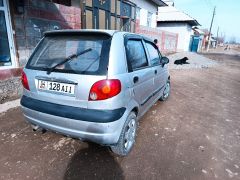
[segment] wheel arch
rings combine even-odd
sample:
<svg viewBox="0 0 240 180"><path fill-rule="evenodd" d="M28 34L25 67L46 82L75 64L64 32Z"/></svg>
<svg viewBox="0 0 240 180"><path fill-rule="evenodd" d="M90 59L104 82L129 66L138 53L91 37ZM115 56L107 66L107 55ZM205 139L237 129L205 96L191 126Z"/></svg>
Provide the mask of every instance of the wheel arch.
<svg viewBox="0 0 240 180"><path fill-rule="evenodd" d="M137 115L135 116L138 116L139 110L137 106L135 107L130 111L133 112Z"/></svg>

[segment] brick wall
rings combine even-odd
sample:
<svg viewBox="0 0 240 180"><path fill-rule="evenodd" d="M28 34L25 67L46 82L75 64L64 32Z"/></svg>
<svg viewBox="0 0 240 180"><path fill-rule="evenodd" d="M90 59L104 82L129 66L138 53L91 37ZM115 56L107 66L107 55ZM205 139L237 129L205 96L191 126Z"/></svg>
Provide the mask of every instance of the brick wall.
<svg viewBox="0 0 240 180"><path fill-rule="evenodd" d="M81 12L79 8L66 6L52 3L44 0L24 0L24 13L20 14L16 13L14 1L9 0L11 10L11 14L13 26L15 34L16 50L17 50L20 68L12 69L0 70L0 104L5 102L9 100L18 98L22 93L22 87L20 81L20 77L22 67L26 64L28 58L36 45L42 37L44 32L49 30L60 29L81 29Z"/></svg>
<svg viewBox="0 0 240 180"><path fill-rule="evenodd" d="M19 59L19 63L21 67L25 65L27 60L33 49L42 37L44 32L49 30L60 29L81 29L81 12L79 8L75 7L66 6L49 2L44 0L24 0L24 12L21 16L15 12L12 16L15 30L15 36L17 48ZM13 3L10 5L15 6ZM12 9L16 9L14 6Z"/></svg>
<svg viewBox="0 0 240 180"><path fill-rule="evenodd" d="M173 33L165 31L162 31L156 28L152 28L140 25L139 20L137 20L136 23L136 33L145 35L146 36L154 40L154 39L158 39L158 45L162 53L167 54L172 53L177 51L178 35L178 34Z"/></svg>

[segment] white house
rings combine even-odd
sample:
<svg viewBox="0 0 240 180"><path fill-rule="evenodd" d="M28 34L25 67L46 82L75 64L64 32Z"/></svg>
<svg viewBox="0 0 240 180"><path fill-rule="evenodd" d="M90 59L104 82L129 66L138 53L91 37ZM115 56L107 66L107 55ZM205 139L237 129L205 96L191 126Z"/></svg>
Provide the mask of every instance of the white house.
<svg viewBox="0 0 240 180"><path fill-rule="evenodd" d="M140 25L143 26L147 26L152 28L156 28L157 24L156 22L157 19L158 7L167 6L163 1L159 0L132 0L130 1L134 3L137 5L136 14L137 17L135 18L140 20Z"/></svg>
<svg viewBox="0 0 240 180"><path fill-rule="evenodd" d="M159 29L165 31L176 33L178 33L178 40L177 51L188 51L191 37L193 34L192 27L200 25L197 21L197 20L191 17L185 13L180 11L174 7L170 5L171 6L160 7L158 8L157 27Z"/></svg>

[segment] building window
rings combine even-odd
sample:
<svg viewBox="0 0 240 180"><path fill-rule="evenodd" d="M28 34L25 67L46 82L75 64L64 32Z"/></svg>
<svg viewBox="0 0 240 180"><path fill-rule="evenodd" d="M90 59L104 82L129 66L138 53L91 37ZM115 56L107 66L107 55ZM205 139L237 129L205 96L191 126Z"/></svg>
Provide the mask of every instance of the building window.
<svg viewBox="0 0 240 180"><path fill-rule="evenodd" d="M81 10L86 12L86 17L83 21L83 28L85 28L92 29L90 28L99 29L110 29L115 30L113 29L126 31L133 32L135 28L135 14L136 8L135 10L136 5L130 1L120 0L85 0L86 3L83 10ZM83 4L84 0L80 2Z"/></svg>
<svg viewBox="0 0 240 180"><path fill-rule="evenodd" d="M12 28L10 18L9 20L10 14L8 14L9 10L8 4L6 0L1 0L0 3L0 69L5 68L14 67L16 66L15 57L15 50L13 45Z"/></svg>
<svg viewBox="0 0 240 180"><path fill-rule="evenodd" d="M147 26L150 27L151 27L152 19L152 17L153 13L149 12L148 11L147 20Z"/></svg>
<svg viewBox="0 0 240 180"><path fill-rule="evenodd" d="M140 19L140 12L141 8L137 7L136 10L136 19Z"/></svg>
<svg viewBox="0 0 240 180"><path fill-rule="evenodd" d="M11 65L11 59L10 54L9 41L8 37L6 24L4 12L2 11L0 11L0 30L1 34L0 41L0 66L7 65Z"/></svg>

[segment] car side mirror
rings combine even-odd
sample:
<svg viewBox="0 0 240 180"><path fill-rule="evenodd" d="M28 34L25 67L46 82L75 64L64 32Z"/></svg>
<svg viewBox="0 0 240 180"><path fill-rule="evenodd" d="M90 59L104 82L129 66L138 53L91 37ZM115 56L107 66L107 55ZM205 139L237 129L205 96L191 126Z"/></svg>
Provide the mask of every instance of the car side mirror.
<svg viewBox="0 0 240 180"><path fill-rule="evenodd" d="M162 67L166 64L170 63L169 62L169 59L166 57L162 57L161 61Z"/></svg>

